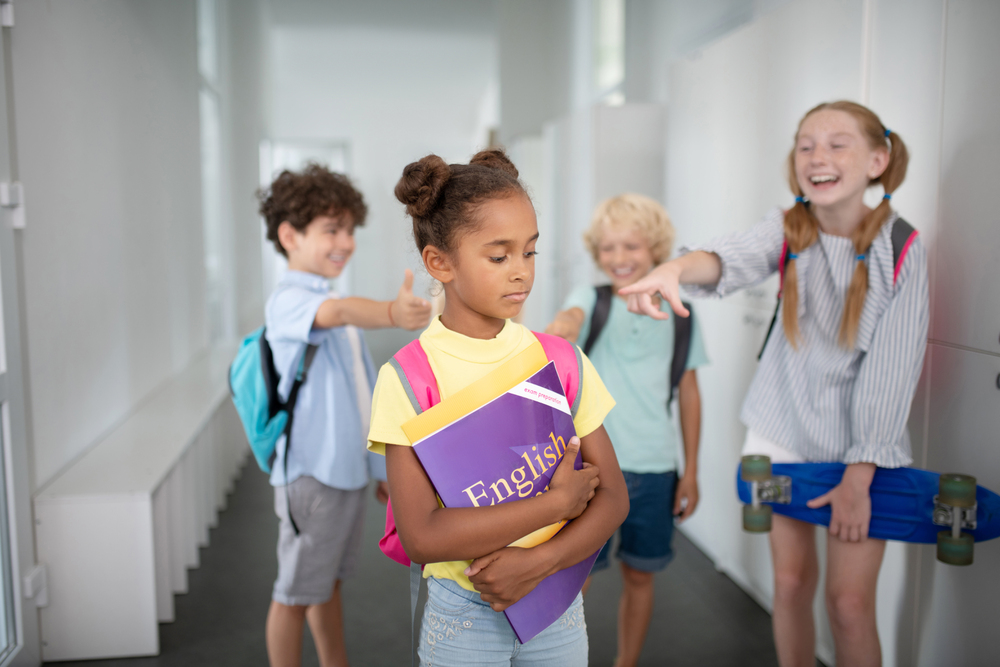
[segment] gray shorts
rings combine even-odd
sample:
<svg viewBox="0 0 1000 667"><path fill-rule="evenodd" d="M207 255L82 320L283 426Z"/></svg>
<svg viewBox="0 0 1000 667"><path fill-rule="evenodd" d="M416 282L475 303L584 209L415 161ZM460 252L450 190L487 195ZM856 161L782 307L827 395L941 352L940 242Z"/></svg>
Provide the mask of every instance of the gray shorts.
<svg viewBox="0 0 1000 667"><path fill-rule="evenodd" d="M288 518L285 487L275 487L275 511L280 521L277 551L278 561L278 575L273 588L272 600L288 606L302 606L322 604L331 598L334 581L349 578L355 570L362 542L367 488L344 490L329 487L311 477L303 476L293 481L288 489L288 501L300 533L296 535Z"/></svg>

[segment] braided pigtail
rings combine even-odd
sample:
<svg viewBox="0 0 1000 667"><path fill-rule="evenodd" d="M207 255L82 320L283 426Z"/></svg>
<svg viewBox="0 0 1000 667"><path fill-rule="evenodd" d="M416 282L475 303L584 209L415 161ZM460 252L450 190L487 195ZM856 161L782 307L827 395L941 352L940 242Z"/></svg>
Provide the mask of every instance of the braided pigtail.
<svg viewBox="0 0 1000 667"><path fill-rule="evenodd" d="M794 147L788 158L789 185L796 198L795 204L786 211L784 218L784 232L788 247L788 259L785 268L782 290L782 324L787 339L794 349L798 348L800 337L798 322L798 291L797 258L798 254L818 241L818 222L811 213L796 179L794 162L795 152Z"/></svg>
<svg viewBox="0 0 1000 667"><path fill-rule="evenodd" d="M867 214L855 230L852 236L856 252L857 264L847 293L839 335L839 343L846 348L853 348L869 285L868 269L866 260L870 246L891 214L890 200L893 193L904 180L908 163L908 152L904 143L898 135L889 131L875 118L879 128L879 140L883 145L888 139L889 145L889 161L883 173L871 181L872 185L879 183L883 186L885 193L880 203ZM862 122L861 126L864 131L867 125ZM873 113L866 109L867 113L874 117Z"/></svg>

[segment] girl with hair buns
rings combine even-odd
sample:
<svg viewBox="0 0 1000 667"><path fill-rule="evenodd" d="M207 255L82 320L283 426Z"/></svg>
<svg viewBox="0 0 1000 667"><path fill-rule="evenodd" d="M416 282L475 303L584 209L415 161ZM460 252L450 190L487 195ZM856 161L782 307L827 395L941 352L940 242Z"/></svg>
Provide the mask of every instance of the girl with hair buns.
<svg viewBox="0 0 1000 667"><path fill-rule="evenodd" d="M423 665L586 665L589 656L581 595L560 619L522 646L501 611L531 591L544 577L582 561L599 550L629 512L627 490L603 422L614 403L590 362L583 356L574 424L578 435L571 440L545 494L495 505L470 508L439 507L433 488L400 426L417 414L391 362L381 368L374 394L369 449L385 454L388 480L398 536L409 558L423 566L429 589L418 652ZM518 172L502 150L485 150L474 156L468 165L448 164L433 154L407 166L394 192L412 218L414 238L428 273L442 284L446 296L444 309L418 340L434 373L441 401L484 376L536 342L535 334L513 321L532 289L538 232L534 208L518 178ZM533 549L506 546L545 525L576 518L554 537ZM571 463L580 450L586 467L575 472Z"/></svg>
<svg viewBox="0 0 1000 667"><path fill-rule="evenodd" d="M876 583L885 548L885 541L867 538L871 509L869 487L876 467L903 467L913 462L906 423L924 357L928 323L926 251L914 233L897 261L892 237L894 230L910 230L889 204L905 176L909 156L901 137L887 129L872 111L851 101L818 104L801 119L788 160L789 183L796 202L788 211L773 209L752 229L724 236L657 267L644 279L622 290L632 311L661 319L668 316L654 306L653 295L660 294L678 314L687 315L678 295L681 283L694 295L723 297L738 289L759 283L784 266L781 322L769 335L740 416L748 428L743 454L768 454L773 462L840 461L848 465L839 486L809 503L811 507L831 506L827 558L826 603L834 638L838 665L881 665L875 614ZM770 537L775 579L773 625L780 665L813 665L815 633L812 606L818 579L815 526L775 514ZM863 203L864 192L876 183L884 188L883 200L872 210Z"/></svg>

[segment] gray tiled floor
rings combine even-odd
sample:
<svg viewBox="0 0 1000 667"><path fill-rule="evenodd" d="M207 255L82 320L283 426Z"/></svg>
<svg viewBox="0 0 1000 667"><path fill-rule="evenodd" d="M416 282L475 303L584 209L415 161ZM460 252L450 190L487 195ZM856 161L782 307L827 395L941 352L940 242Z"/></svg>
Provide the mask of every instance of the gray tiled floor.
<svg viewBox="0 0 1000 667"><path fill-rule="evenodd" d="M211 547L201 550L201 567L189 572L189 594L176 596L176 622L160 625L161 655L157 657L53 664L87 667L172 667L204 665L221 667L267 665L263 629L276 563L274 551L277 527L272 510L272 493L264 475L251 465L245 468L216 529L211 530ZM675 535L676 560L656 580L657 604L641 665L751 666L776 664L768 614L723 574L717 573L708 559L680 534ZM359 575L344 584L345 624L349 655L355 666L409 664L408 571L383 557L376 546L385 521L382 506L370 501L365 544ZM592 665L611 665L614 655L617 600L621 589L620 577L614 568L596 577L586 602ZM307 636L304 665L318 665L315 650Z"/></svg>

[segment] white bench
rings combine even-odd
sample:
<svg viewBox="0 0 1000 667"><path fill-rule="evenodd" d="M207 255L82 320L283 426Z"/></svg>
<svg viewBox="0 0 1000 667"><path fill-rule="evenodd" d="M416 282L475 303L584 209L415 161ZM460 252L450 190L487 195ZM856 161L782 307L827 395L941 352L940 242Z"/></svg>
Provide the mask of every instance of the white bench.
<svg viewBox="0 0 1000 667"><path fill-rule="evenodd" d="M47 568L48 604L40 610L43 660L65 660L150 655L159 653L158 623L174 620L173 594L187 592L187 569L199 566L198 547L208 545L208 528L215 525L218 511L225 506L226 496L249 450L237 415L228 397L227 369L236 347L223 345L200 356L188 368L165 383L128 418L34 497L38 561Z"/></svg>

